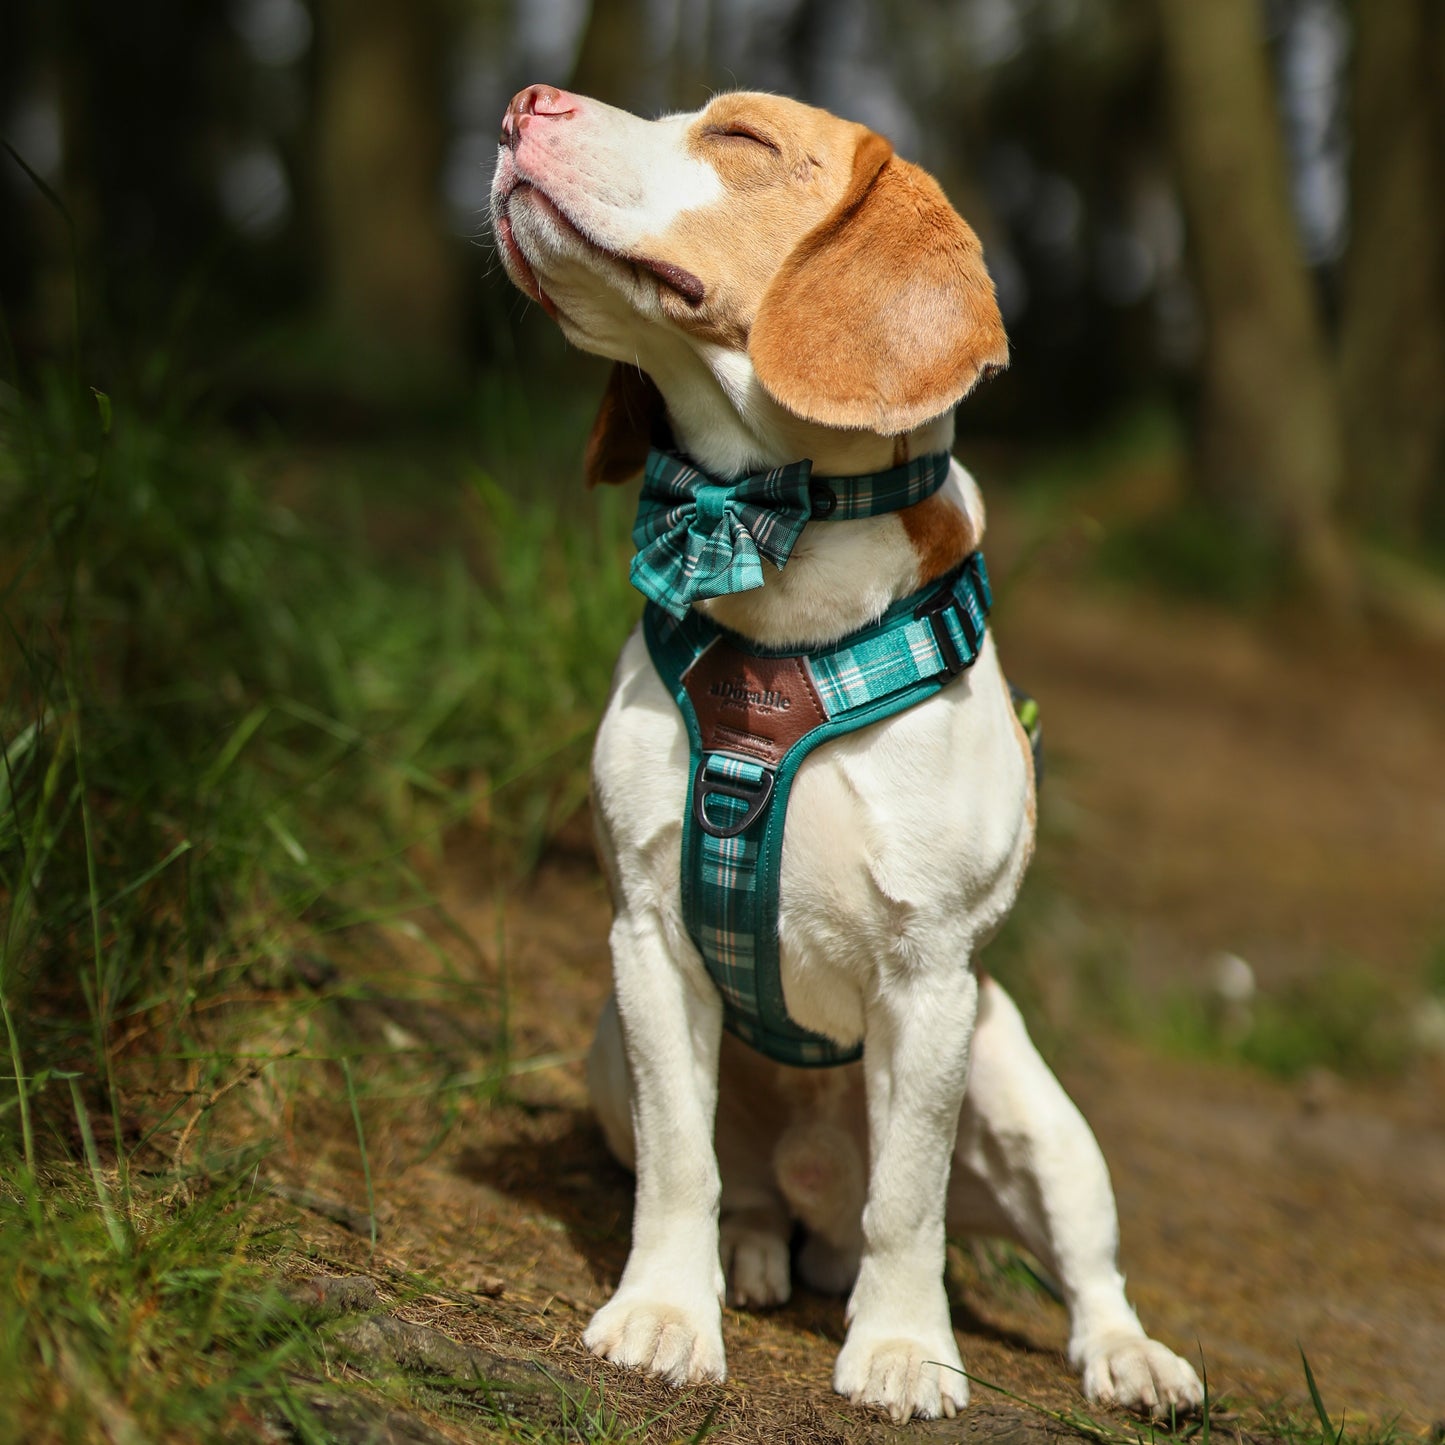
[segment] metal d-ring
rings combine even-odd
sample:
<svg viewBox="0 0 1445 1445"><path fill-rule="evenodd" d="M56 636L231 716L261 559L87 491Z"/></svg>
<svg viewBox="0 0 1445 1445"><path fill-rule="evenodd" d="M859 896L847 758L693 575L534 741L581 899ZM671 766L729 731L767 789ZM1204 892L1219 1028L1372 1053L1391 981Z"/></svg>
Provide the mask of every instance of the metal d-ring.
<svg viewBox="0 0 1445 1445"><path fill-rule="evenodd" d="M695 820L703 831L714 837L727 838L741 834L765 811L771 799L774 787L774 772L764 769L759 783L754 786L735 780L719 780L707 778L705 760L697 769L692 792L692 806ZM736 822L725 825L714 824L706 815L705 800L708 795L719 795L744 801L748 806L743 816Z"/></svg>

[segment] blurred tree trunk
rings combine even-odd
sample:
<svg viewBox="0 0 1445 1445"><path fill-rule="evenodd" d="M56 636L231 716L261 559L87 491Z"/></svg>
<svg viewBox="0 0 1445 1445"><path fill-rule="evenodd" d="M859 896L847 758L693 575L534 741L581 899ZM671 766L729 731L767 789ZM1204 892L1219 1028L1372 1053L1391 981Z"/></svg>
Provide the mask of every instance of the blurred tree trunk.
<svg viewBox="0 0 1445 1445"><path fill-rule="evenodd" d="M624 109L645 113L664 102L658 66L650 64L654 33L646 0L593 0L568 88Z"/></svg>
<svg viewBox="0 0 1445 1445"><path fill-rule="evenodd" d="M325 281L337 317L370 342L440 359L455 355L459 338L458 274L443 216L438 183L445 141L442 64L445 30L441 0L323 0L318 115L320 223Z"/></svg>
<svg viewBox="0 0 1445 1445"><path fill-rule="evenodd" d="M1348 604L1349 574L1332 517L1344 481L1344 448L1333 375L1291 212L1284 152L1257 0L1157 0L1182 193L1206 336L1199 432L1198 480L1204 494L1240 522L1276 545L1305 586Z"/></svg>
<svg viewBox="0 0 1445 1445"><path fill-rule="evenodd" d="M42 308L66 298L54 317L60 328L46 340L68 346L72 286L78 280L86 293L81 302L83 329L150 327L173 306L177 287L197 277L199 262L224 224L216 200L216 139L229 122L227 88L217 82L214 58L226 18L222 9L164 0L134 10L89 0L32 6L33 42L50 49L58 86L63 164L60 184L75 231L79 273L73 275L68 236L54 228L47 205L42 222L56 243L42 252Z"/></svg>
<svg viewBox="0 0 1445 1445"><path fill-rule="evenodd" d="M1376 0L1355 5L1355 59L1353 81L1352 234L1344 271L1340 369L1351 466L1349 501L1354 512L1390 535L1410 541L1420 537L1431 492L1445 484L1445 212L1440 187L1445 161L1437 83L1445 78L1437 53L1445 39L1445 24L1430 22L1440 0Z"/></svg>

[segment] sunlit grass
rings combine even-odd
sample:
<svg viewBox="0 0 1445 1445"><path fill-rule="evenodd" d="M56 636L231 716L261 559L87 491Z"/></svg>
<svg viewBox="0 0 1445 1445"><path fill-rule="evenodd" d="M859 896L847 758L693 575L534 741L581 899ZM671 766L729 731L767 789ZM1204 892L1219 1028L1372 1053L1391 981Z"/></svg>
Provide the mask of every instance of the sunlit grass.
<svg viewBox="0 0 1445 1445"><path fill-rule="evenodd" d="M112 1178L113 1191L102 1209L80 1172L60 1166L40 1173L8 1169L0 1200L0 1265L7 1283L6 1305L0 1312L0 1438L17 1441L170 1441L255 1440L260 1418L289 1429L297 1440L320 1441L295 1385L298 1375L319 1373L319 1342L301 1323L280 1290L273 1262L286 1238L262 1227L239 1182L221 1183L197 1200L170 1208Z"/></svg>
<svg viewBox="0 0 1445 1445"><path fill-rule="evenodd" d="M1275 989L1263 990L1245 1007L1224 1007L1212 999L1175 995L1156 1024L1155 1040L1169 1051L1240 1061L1282 1079L1294 1079L1319 1068L1347 1078L1378 1077L1400 1072L1414 1058L1417 1049L1408 1027L1409 1010L1400 997L1363 966L1337 966Z"/></svg>
<svg viewBox="0 0 1445 1445"><path fill-rule="evenodd" d="M637 609L626 588L624 516L605 498L582 524L542 496L523 500L467 462L442 479L400 475L398 504L421 532L405 549L360 527L362 470L342 460L277 463L275 446L260 449L58 383L0 398L0 1010L5 1028L0 1086L0 1267L17 1285L0 1299L0 1373L25 1384L0 1399L0 1439L253 1440L259 1411L300 1439L317 1438L294 1382L318 1376L314 1330L302 1328L274 1290L289 1244L259 1225L255 1148L227 1155L252 1167L249 1185L215 1164L211 1118L257 1080L285 1069L287 1090L344 1103L367 1181L370 1098L421 1071L448 1106L441 1064L389 1047L386 1077L348 1019L369 986L343 967L367 932L398 927L437 958L430 1001L504 1030L505 1000L464 958L470 945L439 911L428 877L453 828L483 828L495 874L519 873L584 797L587 743L620 641ZM502 1076L482 1045L454 1088L494 1093Z"/></svg>

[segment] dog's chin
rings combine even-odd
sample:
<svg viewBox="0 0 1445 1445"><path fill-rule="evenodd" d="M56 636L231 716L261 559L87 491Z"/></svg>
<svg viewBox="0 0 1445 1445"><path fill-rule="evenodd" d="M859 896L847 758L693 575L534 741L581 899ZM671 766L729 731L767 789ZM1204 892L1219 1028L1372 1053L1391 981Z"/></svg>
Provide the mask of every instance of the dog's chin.
<svg viewBox="0 0 1445 1445"><path fill-rule="evenodd" d="M559 311L569 311L560 298L564 287L583 297L595 294L599 282L642 319L661 319L663 293L669 293L690 310L700 305L707 291L703 281L685 268L661 258L634 253L593 233L535 183L517 178L496 205L496 230L513 279L525 293L540 301L549 314L560 321ZM549 273L568 271L574 267L583 273L576 286L549 279Z"/></svg>
<svg viewBox="0 0 1445 1445"><path fill-rule="evenodd" d="M494 232L498 239L503 266L515 286L530 298L537 301L550 316L557 320L556 307L542 285L537 274L517 240L509 212L504 202L497 212L494 222Z"/></svg>
<svg viewBox="0 0 1445 1445"><path fill-rule="evenodd" d="M514 187L496 208L495 228L505 268L518 289L541 304L574 343L592 349L576 331L588 332L581 320L594 305L598 293L617 295L621 304L633 312L647 309L637 268L617 253L588 236L540 190L524 182Z"/></svg>

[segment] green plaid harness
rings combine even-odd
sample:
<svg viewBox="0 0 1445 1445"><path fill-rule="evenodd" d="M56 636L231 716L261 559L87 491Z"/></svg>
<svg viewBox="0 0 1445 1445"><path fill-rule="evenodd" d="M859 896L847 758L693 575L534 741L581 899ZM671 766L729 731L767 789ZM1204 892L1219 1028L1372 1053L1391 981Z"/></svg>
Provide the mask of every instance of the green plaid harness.
<svg viewBox="0 0 1445 1445"><path fill-rule="evenodd" d="M894 715L933 695L977 660L992 599L982 553L974 552L953 574L894 604L878 622L828 647L797 655L756 647L688 608L679 618L650 600L644 614L644 634L654 665L676 700L688 727L691 756L683 832L681 878L684 922L723 998L725 1027L770 1059L797 1067L848 1063L861 1055L861 1046L846 1048L795 1024L787 1014L780 974L778 919L782 845L788 797L798 767L813 748L832 738Z"/></svg>

